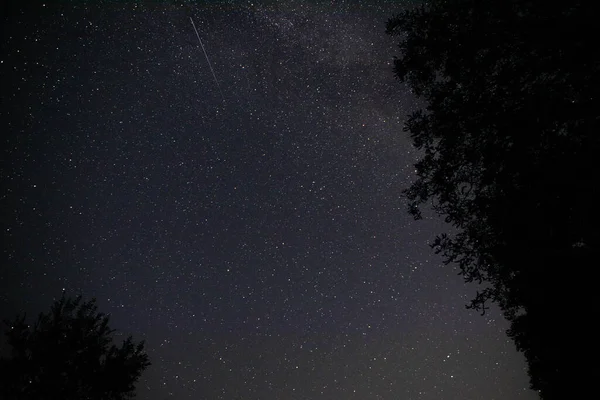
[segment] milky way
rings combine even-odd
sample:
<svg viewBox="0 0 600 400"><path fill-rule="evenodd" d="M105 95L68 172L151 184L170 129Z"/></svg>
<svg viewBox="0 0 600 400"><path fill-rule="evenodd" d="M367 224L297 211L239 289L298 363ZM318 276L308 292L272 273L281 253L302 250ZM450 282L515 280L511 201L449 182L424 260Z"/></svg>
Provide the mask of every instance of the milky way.
<svg viewBox="0 0 600 400"><path fill-rule="evenodd" d="M21 309L34 314L47 308L62 290L97 297L101 310L111 314L113 328L146 341L152 364L138 385L139 399L532 399L522 357L505 335L506 324L495 311L482 317L463 308L478 287L464 284L452 266L444 266L426 243L446 227L436 217L412 222L400 193L412 181L417 155L402 128L405 117L418 103L393 76L391 62L398 49L394 40L384 34L386 20L406 7L398 2L336 3L297 2L222 2L148 5L74 2L75 6L37 5L24 12L9 12L4 34L0 68L2 79L2 198L3 266L0 283L1 307L9 316ZM203 52L189 19L195 23L207 56Z"/></svg>

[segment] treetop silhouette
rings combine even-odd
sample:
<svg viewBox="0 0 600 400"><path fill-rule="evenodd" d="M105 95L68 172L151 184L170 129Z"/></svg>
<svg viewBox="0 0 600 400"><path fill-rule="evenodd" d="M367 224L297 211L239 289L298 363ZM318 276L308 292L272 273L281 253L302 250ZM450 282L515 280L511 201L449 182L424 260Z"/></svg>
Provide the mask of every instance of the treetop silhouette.
<svg viewBox="0 0 600 400"><path fill-rule="evenodd" d="M406 11L388 21L387 33L399 38L400 56L394 59L394 74L425 102L426 106L410 115L405 126L422 155L416 165L417 179L405 192L411 214L419 220L423 206L430 207L455 228L456 234L441 233L431 245L442 256L447 264L455 263L467 282L487 283L487 287L476 295L468 307L484 312L488 301L496 302L512 324L508 333L527 358L532 388L539 390L545 399L567 398L577 386L577 375L600 378L599 367L576 368L582 353L600 356L599 333L582 309L595 310L600 301L595 294L594 266L599 258L600 191L594 189L600 169L597 159L600 149L600 57L595 40L600 31L590 3L579 1L551 4L543 1L497 0L433 0Z"/></svg>
<svg viewBox="0 0 600 400"><path fill-rule="evenodd" d="M82 297L68 298L64 295L54 303L49 313L41 313L33 326L26 324L25 315L18 316L12 321L4 321L7 325L6 335L11 349L11 357L0 359L2 379L1 392L4 399L87 399L91 400L100 399L120 400L133 398L135 393L135 384L143 372L150 364L148 357L144 351L144 342L135 343L130 335L119 347L112 343L112 335L115 331L109 328L109 317L97 311L96 300L82 301Z"/></svg>

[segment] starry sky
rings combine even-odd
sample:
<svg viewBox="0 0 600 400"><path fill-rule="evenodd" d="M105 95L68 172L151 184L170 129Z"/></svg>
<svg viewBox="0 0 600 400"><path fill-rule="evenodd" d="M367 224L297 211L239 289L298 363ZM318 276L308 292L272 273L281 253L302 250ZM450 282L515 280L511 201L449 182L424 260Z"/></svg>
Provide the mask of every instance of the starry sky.
<svg viewBox="0 0 600 400"><path fill-rule="evenodd" d="M538 397L529 389L524 360L504 333L507 325L496 309L482 316L464 308L478 287L464 284L452 266L445 266L426 244L447 227L434 215L415 222L407 213L401 191L410 184L418 156L402 127L407 114L420 105L393 75L391 63L398 44L384 33L386 20L411 4L407 2L284 1L170 2L33 1L5 5L0 60L1 88L1 171L2 268L0 272L0 308L4 317L43 311L63 292L97 298L100 310L111 314L112 327L146 341L152 364L138 384L138 399L270 399L532 400Z"/></svg>

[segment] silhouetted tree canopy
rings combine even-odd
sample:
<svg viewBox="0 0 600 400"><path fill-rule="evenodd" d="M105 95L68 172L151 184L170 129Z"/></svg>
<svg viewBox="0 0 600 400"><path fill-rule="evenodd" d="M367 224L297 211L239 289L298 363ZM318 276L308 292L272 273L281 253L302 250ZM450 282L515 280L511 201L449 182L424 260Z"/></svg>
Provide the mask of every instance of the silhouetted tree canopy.
<svg viewBox="0 0 600 400"><path fill-rule="evenodd" d="M433 0L388 20L387 33L400 38L400 56L394 60L394 74L427 104L410 116L405 127L422 156L416 165L417 179L405 192L411 214L419 220L423 206L429 206L455 227L456 234L440 234L432 245L448 262L457 264L466 281L486 282L486 289L478 293L468 307L485 312L487 301L497 302L512 325L508 332L528 361L531 385L545 399L571 398L581 378L591 385L600 375L598 364L582 363L581 359L600 356L600 332L593 317L598 315L599 298L595 292L599 249L600 191L595 187L600 173L599 162L600 84L600 54L597 42L600 32L592 2L577 1L559 2L512 0Z"/></svg>
<svg viewBox="0 0 600 400"><path fill-rule="evenodd" d="M5 321L7 325L6 335L12 352L9 358L0 359L1 399L54 400L117 400L134 398L135 384L141 374L150 364L142 342L136 344L130 336L119 346L112 344L112 335L114 331L108 327L109 317L99 312L94 300L83 302L81 296L73 299L64 296L53 304L49 313L40 315L32 327L25 322L25 316L19 316L13 321Z"/></svg>

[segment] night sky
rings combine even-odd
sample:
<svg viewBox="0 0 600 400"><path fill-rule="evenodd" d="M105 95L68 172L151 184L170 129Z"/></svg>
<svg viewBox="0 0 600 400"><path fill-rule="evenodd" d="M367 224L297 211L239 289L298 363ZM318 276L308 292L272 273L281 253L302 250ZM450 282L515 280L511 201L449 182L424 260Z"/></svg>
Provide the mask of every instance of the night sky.
<svg viewBox="0 0 600 400"><path fill-rule="evenodd" d="M397 50L395 39L384 34L386 21L406 6L400 2L309 2L305 1L188 3L62 2L27 6L26 12L6 11L0 59L1 87L1 175L2 267L0 271L0 307L4 318L23 310L35 316L63 292L97 298L100 310L111 314L112 328L146 341L152 364L138 384L138 399L350 400L381 399L533 400L538 397L529 389L524 360L504 333L508 325L495 309L483 316L464 308L478 286L465 284L452 266L445 266L426 244L446 228L438 217L413 222L400 195L414 177L413 164L418 156L402 126L407 114L419 106L408 90L393 75L391 62ZM195 24L211 65L204 54L190 18Z"/></svg>

